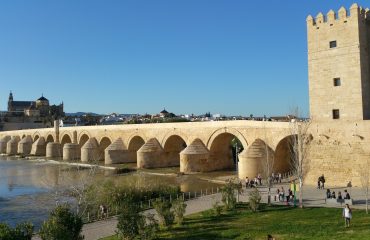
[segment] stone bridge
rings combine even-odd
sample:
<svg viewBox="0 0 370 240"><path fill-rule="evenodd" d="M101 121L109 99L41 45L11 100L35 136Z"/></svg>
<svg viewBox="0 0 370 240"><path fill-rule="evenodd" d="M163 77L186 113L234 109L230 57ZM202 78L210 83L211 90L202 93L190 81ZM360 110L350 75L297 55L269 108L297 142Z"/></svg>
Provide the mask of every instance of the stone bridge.
<svg viewBox="0 0 370 240"><path fill-rule="evenodd" d="M269 156L275 155L274 171L283 173L290 170L290 153L287 139L291 135L289 123L285 122L241 121L220 121L216 122L202 122L122 125L100 126L68 127L59 128L57 123L53 128L0 132L0 153L9 155L36 156L44 156L48 158L62 158L63 160L89 162L103 160L105 164L130 163L136 163L138 168L180 167L180 172L188 173L197 172L205 172L236 168L231 146L232 139L237 138L241 144L238 149L245 149L239 153L238 173L240 178L253 177L263 172L262 161Z"/></svg>

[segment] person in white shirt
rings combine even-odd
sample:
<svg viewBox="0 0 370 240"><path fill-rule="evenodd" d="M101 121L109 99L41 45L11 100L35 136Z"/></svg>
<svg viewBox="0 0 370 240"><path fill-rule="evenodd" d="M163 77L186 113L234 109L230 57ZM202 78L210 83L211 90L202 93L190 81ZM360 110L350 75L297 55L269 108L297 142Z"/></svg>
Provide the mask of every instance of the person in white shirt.
<svg viewBox="0 0 370 240"><path fill-rule="evenodd" d="M349 227L350 226L350 222L352 217L352 211L349 206L350 205L346 204L342 214L345 219L345 227Z"/></svg>

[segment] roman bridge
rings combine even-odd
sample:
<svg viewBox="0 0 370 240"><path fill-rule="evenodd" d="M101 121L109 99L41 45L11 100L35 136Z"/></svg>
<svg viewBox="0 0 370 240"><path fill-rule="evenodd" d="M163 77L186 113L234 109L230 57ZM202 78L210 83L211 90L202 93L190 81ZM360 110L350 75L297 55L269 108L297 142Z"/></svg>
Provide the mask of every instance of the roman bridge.
<svg viewBox="0 0 370 240"><path fill-rule="evenodd" d="M267 156L274 156L274 171L283 173L290 170L290 155L288 139L291 136L289 122L242 121L218 121L211 122L171 123L98 126L68 127L59 128L56 121L55 128L35 129L0 132L0 153L10 155L19 155L26 156L31 155L57 159L62 158L63 160L88 162L103 161L108 165L122 163L136 163L138 168L155 168L180 166L180 172L186 173L215 171L225 169L235 169L235 163L230 143L237 138L242 146L237 146L244 151L239 152L238 172L240 178L253 177L263 172L263 163Z"/></svg>

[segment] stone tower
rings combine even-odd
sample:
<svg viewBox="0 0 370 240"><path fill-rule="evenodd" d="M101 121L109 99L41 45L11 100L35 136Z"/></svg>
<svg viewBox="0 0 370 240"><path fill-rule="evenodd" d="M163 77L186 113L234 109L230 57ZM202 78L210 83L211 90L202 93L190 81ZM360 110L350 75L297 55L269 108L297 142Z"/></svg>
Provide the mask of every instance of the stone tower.
<svg viewBox="0 0 370 240"><path fill-rule="evenodd" d="M332 10L329 11L326 16L320 13L314 19L311 15L307 17L308 53L309 90L310 106L310 117L316 121L337 121L341 120L350 121L363 120L370 119L370 63L369 59L370 47L370 13L369 9L364 9L356 4L353 4L348 12L343 6L337 13Z"/></svg>
<svg viewBox="0 0 370 240"><path fill-rule="evenodd" d="M13 97L12 91L11 90L9 95L8 102L8 111L13 111L12 107Z"/></svg>

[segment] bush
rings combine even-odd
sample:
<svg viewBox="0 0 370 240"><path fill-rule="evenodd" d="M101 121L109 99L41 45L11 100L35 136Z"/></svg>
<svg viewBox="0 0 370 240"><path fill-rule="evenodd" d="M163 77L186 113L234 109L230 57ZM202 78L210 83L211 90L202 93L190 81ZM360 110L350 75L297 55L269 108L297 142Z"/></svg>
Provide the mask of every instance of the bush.
<svg viewBox="0 0 370 240"><path fill-rule="evenodd" d="M157 212L160 219L161 224L167 227L173 224L174 220L174 212L172 211L171 210L172 205L169 200L165 199L162 201L159 199L153 203L153 206L156 211Z"/></svg>
<svg viewBox="0 0 370 240"><path fill-rule="evenodd" d="M118 217L117 229L118 229L117 233L121 238L122 239L126 239L130 240L135 238L135 237L139 235L139 230L143 228L145 224L145 219L141 213L140 215L140 210L138 206L136 204L128 203L126 205L122 207L121 212L120 210L121 214Z"/></svg>
<svg viewBox="0 0 370 240"><path fill-rule="evenodd" d="M34 228L34 226L30 223L25 223L17 224L15 228L11 228L11 227L4 223L0 223L0 239L3 240L31 240Z"/></svg>
<svg viewBox="0 0 370 240"><path fill-rule="evenodd" d="M213 205L213 210L214 216L219 217L221 215L223 207L224 206L220 205L219 201L216 201Z"/></svg>
<svg viewBox="0 0 370 240"><path fill-rule="evenodd" d="M241 190L241 184L237 181L233 179L229 179L225 185L221 188L222 200L223 203L226 210L231 210L235 209L237 201L236 197L235 196L235 191L239 192L240 194Z"/></svg>
<svg viewBox="0 0 370 240"><path fill-rule="evenodd" d="M255 189L253 190L249 193L249 204L250 208L253 212L257 212L255 211L259 210L260 203L261 199L261 196L257 188L253 188Z"/></svg>
<svg viewBox="0 0 370 240"><path fill-rule="evenodd" d="M184 201L184 200L180 198L179 200L174 201L173 205L173 209L176 220L176 222L180 225L182 225L187 205Z"/></svg>
<svg viewBox="0 0 370 240"><path fill-rule="evenodd" d="M50 214L49 218L42 224L40 231L40 236L42 240L52 240L56 239L61 240L79 240L83 239L81 232L83 224L81 217L71 211L69 205L60 205L55 208Z"/></svg>
<svg viewBox="0 0 370 240"><path fill-rule="evenodd" d="M157 220L155 219L154 214L147 214L146 217L145 225L141 228L139 230L139 235L141 240L149 240L156 239L156 233L157 233L159 229Z"/></svg>

